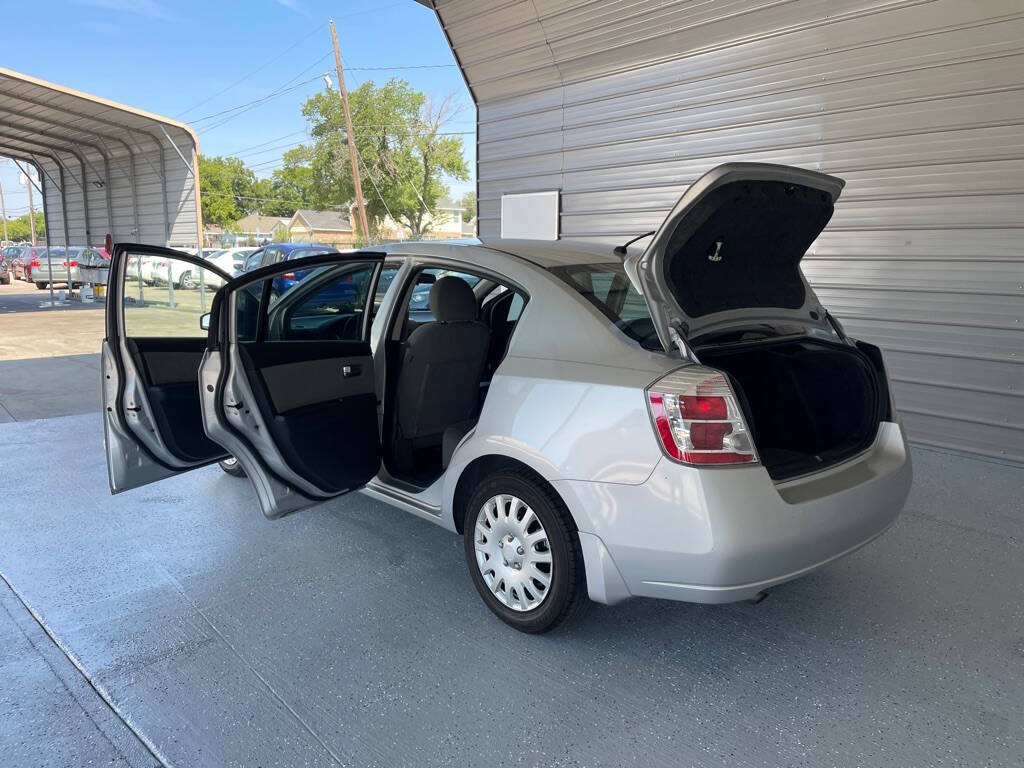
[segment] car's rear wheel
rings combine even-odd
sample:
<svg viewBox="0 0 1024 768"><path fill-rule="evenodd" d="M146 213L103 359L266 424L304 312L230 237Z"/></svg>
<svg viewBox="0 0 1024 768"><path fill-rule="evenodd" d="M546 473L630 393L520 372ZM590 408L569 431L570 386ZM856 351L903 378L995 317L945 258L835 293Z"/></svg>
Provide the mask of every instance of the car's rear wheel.
<svg viewBox="0 0 1024 768"><path fill-rule="evenodd" d="M38 290L42 290L46 289L48 284L45 282L36 282L35 285Z"/></svg>
<svg viewBox="0 0 1024 768"><path fill-rule="evenodd" d="M583 557L576 528L565 505L553 490L524 471L505 470L485 478L478 486L464 512L464 546L467 563L475 586L489 609L505 622L522 632L537 633L549 631L577 612L586 601Z"/></svg>
<svg viewBox="0 0 1024 768"><path fill-rule="evenodd" d="M221 469L228 474L237 477L245 477L246 473L235 457L232 456L226 459L218 461L218 463Z"/></svg>
<svg viewBox="0 0 1024 768"><path fill-rule="evenodd" d="M179 279L177 288L181 289L190 289L194 287L194 283L191 271L185 271Z"/></svg>

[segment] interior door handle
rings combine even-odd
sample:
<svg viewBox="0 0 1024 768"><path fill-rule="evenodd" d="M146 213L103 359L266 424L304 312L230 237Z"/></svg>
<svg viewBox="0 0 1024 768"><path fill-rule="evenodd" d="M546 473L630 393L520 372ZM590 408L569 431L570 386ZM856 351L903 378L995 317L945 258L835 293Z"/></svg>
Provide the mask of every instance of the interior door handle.
<svg viewBox="0 0 1024 768"><path fill-rule="evenodd" d="M357 364L350 365L344 365L342 368L342 374L343 378L348 378L361 375L362 370L362 366Z"/></svg>

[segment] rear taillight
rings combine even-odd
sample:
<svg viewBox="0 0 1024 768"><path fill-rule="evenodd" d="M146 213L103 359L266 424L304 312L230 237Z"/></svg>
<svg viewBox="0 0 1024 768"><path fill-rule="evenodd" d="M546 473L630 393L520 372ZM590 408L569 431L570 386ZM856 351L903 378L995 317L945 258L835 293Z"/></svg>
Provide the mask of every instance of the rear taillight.
<svg viewBox="0 0 1024 768"><path fill-rule="evenodd" d="M651 385L647 392L650 413L664 450L670 458L682 463L703 465L710 464L735 464L756 462L757 458L752 441L736 397L724 375L718 371L695 365L677 369Z"/></svg>
<svg viewBox="0 0 1024 768"><path fill-rule="evenodd" d="M78 266L79 265L77 260L74 260L70 261L69 266L73 268Z"/></svg>
<svg viewBox="0 0 1024 768"><path fill-rule="evenodd" d="M293 281L297 280L295 273L286 273L281 276L283 280Z"/></svg>
<svg viewBox="0 0 1024 768"><path fill-rule="evenodd" d="M30 267L40 267L41 265L39 260L37 259L32 259L29 264Z"/></svg>

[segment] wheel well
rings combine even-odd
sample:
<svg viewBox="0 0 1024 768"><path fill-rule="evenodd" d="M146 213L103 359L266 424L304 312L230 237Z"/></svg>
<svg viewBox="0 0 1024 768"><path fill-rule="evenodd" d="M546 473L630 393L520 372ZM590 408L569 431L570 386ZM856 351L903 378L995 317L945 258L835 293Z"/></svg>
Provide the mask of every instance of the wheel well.
<svg viewBox="0 0 1024 768"><path fill-rule="evenodd" d="M483 477L504 470L511 469L528 474L535 482L548 488L557 497L561 498L557 492L546 479L525 463L510 457L499 455L486 455L473 460L463 471L458 480L453 499L453 519L457 532L461 535L464 531L464 509L476 485Z"/></svg>

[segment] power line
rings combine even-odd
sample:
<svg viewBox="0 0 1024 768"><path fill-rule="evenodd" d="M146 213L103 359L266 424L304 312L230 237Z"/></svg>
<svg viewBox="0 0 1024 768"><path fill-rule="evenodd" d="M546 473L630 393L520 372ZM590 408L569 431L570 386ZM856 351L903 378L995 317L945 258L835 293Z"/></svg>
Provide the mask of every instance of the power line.
<svg viewBox="0 0 1024 768"><path fill-rule="evenodd" d="M412 65L377 66L355 67L345 67L346 71L382 71L405 70L445 68L449 68L456 67L456 64L452 63L450 64L434 64Z"/></svg>
<svg viewBox="0 0 1024 768"><path fill-rule="evenodd" d="M234 88L283 58L311 36L322 30L322 26L318 23L311 29L302 35L287 48L282 51L276 56L260 65L229 85L189 107L175 116L179 118ZM375 13L381 10L402 5L404 3L394 3L389 5L341 15L339 18L345 18L370 13ZM441 64L437 65L413 65L398 67L371 67L363 69L414 69L456 66L453 64Z"/></svg>
<svg viewBox="0 0 1024 768"><path fill-rule="evenodd" d="M237 156L242 153L270 144L298 135L307 135L307 130L301 130L290 133L247 147L226 153L228 156Z"/></svg>
<svg viewBox="0 0 1024 768"><path fill-rule="evenodd" d="M266 68L272 64L278 61L300 44L320 30L320 24L318 24L308 32L303 35L290 46L279 54L226 87L190 107L177 115L178 118L211 101L215 98L230 90Z"/></svg>
<svg viewBox="0 0 1024 768"><path fill-rule="evenodd" d="M226 119L232 119L253 106L263 103L284 94L298 89L303 86L320 79L322 75L318 75L307 80L293 84L292 80L264 96L190 121L194 124L233 113ZM297 77L301 75L328 56L324 56L301 72ZM214 126L203 126L203 130L209 130ZM219 125L228 120L218 121L215 125Z"/></svg>

